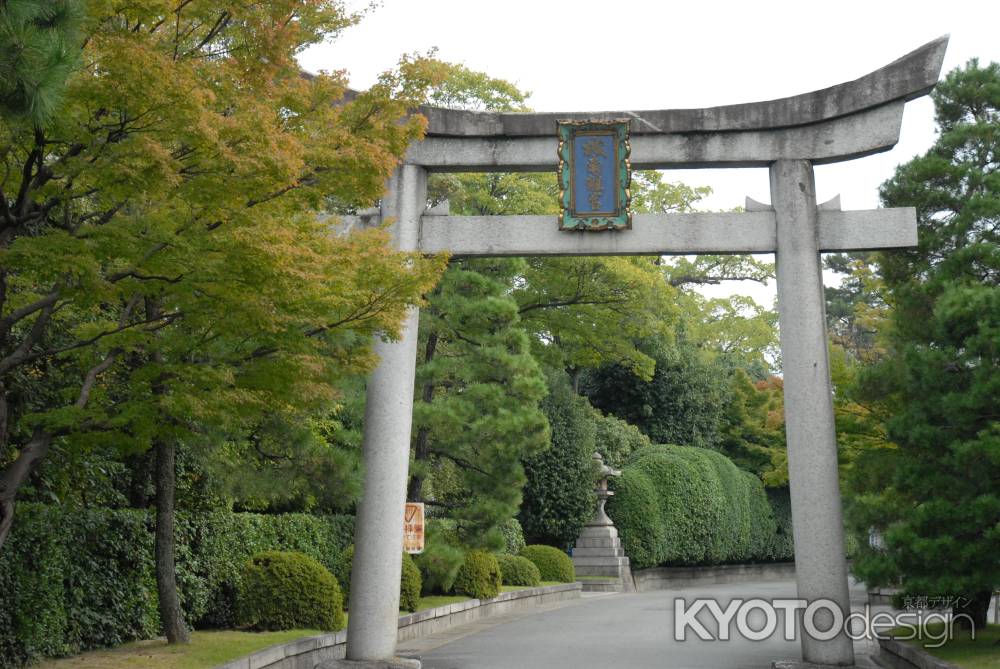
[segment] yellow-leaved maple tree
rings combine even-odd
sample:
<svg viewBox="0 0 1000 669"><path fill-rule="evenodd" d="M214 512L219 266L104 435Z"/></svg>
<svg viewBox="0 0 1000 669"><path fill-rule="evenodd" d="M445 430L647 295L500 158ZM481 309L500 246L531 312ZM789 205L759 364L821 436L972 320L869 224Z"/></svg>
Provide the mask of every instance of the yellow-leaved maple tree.
<svg viewBox="0 0 1000 669"><path fill-rule="evenodd" d="M24 86L5 89L0 114L0 451L0 547L11 529L17 492L55 442L70 447L98 436L136 450L155 449L157 468L157 570L162 622L170 641L186 640L173 574L173 473L176 444L210 433L246 434L264 413L302 411L334 400L336 379L372 367L371 335L393 336L403 311L431 287L442 269L442 261L393 251L383 229L336 236L321 215L373 205L408 144L423 134L424 118L409 113L440 74L438 63L408 57L367 91L347 97L344 73L303 75L294 58L303 47L332 37L357 19L338 3L321 0L139 0L92 0L84 4L38 2L34 19L19 2L24 34L40 40L64 18L73 29L52 38L59 54L76 59L56 101L29 71Z"/></svg>

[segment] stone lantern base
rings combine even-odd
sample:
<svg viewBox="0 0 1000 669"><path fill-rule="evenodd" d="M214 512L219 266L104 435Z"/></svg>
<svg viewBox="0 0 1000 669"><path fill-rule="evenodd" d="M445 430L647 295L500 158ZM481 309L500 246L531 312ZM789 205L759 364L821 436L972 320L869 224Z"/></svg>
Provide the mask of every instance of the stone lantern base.
<svg viewBox="0 0 1000 669"><path fill-rule="evenodd" d="M572 552L572 558L577 576L583 585L583 591L626 592L634 592L635 590L629 564L629 558L625 556L616 528L612 525L592 525L588 524L581 533Z"/></svg>

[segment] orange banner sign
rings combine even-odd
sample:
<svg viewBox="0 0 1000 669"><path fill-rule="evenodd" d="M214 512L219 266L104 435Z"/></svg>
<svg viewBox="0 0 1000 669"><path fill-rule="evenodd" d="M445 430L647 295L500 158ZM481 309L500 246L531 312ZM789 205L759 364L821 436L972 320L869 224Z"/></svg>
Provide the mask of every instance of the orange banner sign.
<svg viewBox="0 0 1000 669"><path fill-rule="evenodd" d="M405 506L404 521L404 527L403 550L408 553L413 554L418 554L423 552L425 535L424 526L424 504L407 502Z"/></svg>

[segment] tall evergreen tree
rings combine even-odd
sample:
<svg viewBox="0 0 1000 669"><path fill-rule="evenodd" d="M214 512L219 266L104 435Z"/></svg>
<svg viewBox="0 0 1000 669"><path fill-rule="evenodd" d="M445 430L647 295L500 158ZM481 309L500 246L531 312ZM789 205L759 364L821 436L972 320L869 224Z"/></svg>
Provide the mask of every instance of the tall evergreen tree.
<svg viewBox="0 0 1000 669"><path fill-rule="evenodd" d="M619 365L608 365L588 374L582 385L584 392L598 409L615 415L638 427L655 443L690 445L714 448L719 446L730 370L716 363L690 342L682 340L676 343L661 341L647 342L646 347L656 364L652 378L647 381L636 376L629 368Z"/></svg>
<svg viewBox="0 0 1000 669"><path fill-rule="evenodd" d="M421 336L422 354L417 371L418 396L414 409L413 463L407 497L430 504L435 513L456 520L460 537L470 545L492 545L498 538L497 527L517 512L526 478L520 461L548 446L547 422L538 405L546 392L544 379L531 353L528 336L519 325L518 305L510 295L510 284L524 266L520 260L493 259L453 262L421 312Z"/></svg>
<svg viewBox="0 0 1000 669"><path fill-rule="evenodd" d="M888 436L898 447L876 450L854 467L855 489L850 514L858 529L880 528L885 542L882 548L866 550L857 560L856 571L870 584L900 583L906 594L960 597L956 611L970 614L976 625L984 625L990 593L1000 585L1000 227L1000 64L981 66L975 60L948 74L933 93L940 135L930 151L901 166L880 191L887 206L915 206L918 214L919 244L916 249L880 256L879 265L892 311L885 358L863 382L867 397L887 399L894 415L888 422Z"/></svg>
<svg viewBox="0 0 1000 669"><path fill-rule="evenodd" d="M586 399L576 394L566 373L561 370L548 370L549 394L541 404L551 428L551 445L547 450L526 459L524 463L528 478L519 518L529 543L542 543L565 548L571 545L594 512L595 496L593 491L596 473L592 457L595 450L596 427L592 409Z"/></svg>

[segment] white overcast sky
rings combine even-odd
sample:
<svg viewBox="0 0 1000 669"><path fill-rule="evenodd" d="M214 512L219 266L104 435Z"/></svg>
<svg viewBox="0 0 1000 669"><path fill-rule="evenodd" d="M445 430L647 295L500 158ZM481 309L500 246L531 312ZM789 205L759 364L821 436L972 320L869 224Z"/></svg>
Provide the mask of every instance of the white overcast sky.
<svg viewBox="0 0 1000 669"><path fill-rule="evenodd" d="M807 92L857 78L942 35L951 34L943 73L977 56L981 62L1000 61L1000 0L900 1L699 1L619 2L523 0L384 0L358 25L347 30L336 41L309 49L299 57L306 70L346 70L353 88L367 88L381 71L393 68L402 54L437 49L437 57L509 80L531 93L529 105L538 111L586 111L701 107L772 99ZM897 165L926 150L934 141L933 109L928 97L907 104L899 143L892 151L850 162L816 168L819 201L841 194L844 210L878 207L877 189ZM715 194L701 205L705 209L729 209L743 204L745 195L768 203L768 177L765 169L670 171L667 179L712 186ZM770 306L772 290L742 290ZM369 3L347 0L347 7L361 8Z"/></svg>

